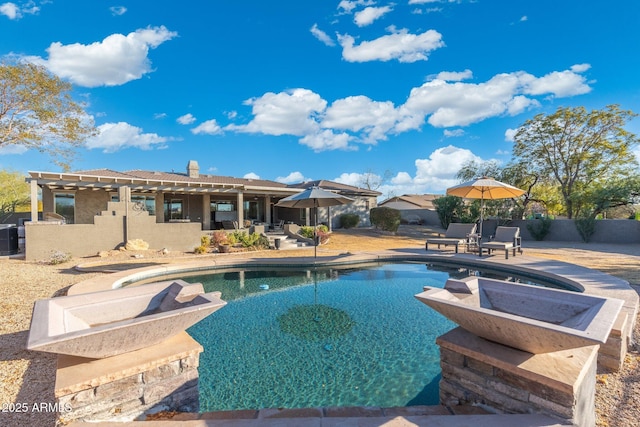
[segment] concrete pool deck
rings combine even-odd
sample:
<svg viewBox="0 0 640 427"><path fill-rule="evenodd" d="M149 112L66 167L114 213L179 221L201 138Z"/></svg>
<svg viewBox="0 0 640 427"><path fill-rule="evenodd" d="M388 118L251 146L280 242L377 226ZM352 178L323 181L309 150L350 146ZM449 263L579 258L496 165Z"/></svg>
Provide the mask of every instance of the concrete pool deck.
<svg viewBox="0 0 640 427"><path fill-rule="evenodd" d="M290 266L311 267L316 265L331 266L350 266L372 262L405 261L444 263L449 262L462 263L471 268L490 268L504 271L516 268L522 272L562 279L565 283L592 295L615 297L625 301L624 309L628 314L628 323L616 325L622 334L631 333L638 309L638 295L626 281L595 270L563 262L535 257L519 256L506 260L498 256L480 258L472 254L453 254L446 252L425 252L419 249L398 249L354 254L343 254L315 259L311 257L287 258L285 263ZM452 427L472 425L477 427L488 426L560 426L557 420L537 415L438 415L361 416L355 411L350 417L316 417L266 418L259 413L252 419L197 420L180 418L164 421L135 422L135 426L148 426L182 425L186 427L207 426L251 426L256 425L307 426L360 426L387 425L391 426L412 425L447 426ZM157 265L126 271L118 271L107 276L79 283L69 290L69 295L116 287L125 282L147 279L158 274L171 274L184 269L201 272L206 269L218 269L245 266L265 267L284 264L283 258L246 258L216 257L191 262ZM96 263L80 265L79 269L100 270L101 266ZM122 426L122 423L100 423L107 426L114 425ZM89 425L82 423L76 423L71 425Z"/></svg>

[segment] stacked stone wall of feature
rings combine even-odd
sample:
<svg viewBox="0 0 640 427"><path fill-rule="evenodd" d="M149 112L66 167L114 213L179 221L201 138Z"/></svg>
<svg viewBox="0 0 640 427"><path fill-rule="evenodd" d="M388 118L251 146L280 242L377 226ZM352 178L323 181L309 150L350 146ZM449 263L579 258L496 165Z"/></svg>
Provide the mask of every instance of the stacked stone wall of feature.
<svg viewBox="0 0 640 427"><path fill-rule="evenodd" d="M102 421L128 421L143 418L145 414L163 411L198 412L199 408L198 368L200 352L203 348L185 332L158 345L104 359L87 359L70 356L59 356L55 393L58 405L61 410L60 417L62 422L77 421L97 422Z"/></svg>
<svg viewBox="0 0 640 427"><path fill-rule="evenodd" d="M442 376L440 387L440 403L450 407L461 405L475 405L491 412L508 414L531 413L553 417L565 423L586 427L595 426L595 393L597 346L593 346L536 355L518 350L482 339L459 327L436 339L440 347Z"/></svg>

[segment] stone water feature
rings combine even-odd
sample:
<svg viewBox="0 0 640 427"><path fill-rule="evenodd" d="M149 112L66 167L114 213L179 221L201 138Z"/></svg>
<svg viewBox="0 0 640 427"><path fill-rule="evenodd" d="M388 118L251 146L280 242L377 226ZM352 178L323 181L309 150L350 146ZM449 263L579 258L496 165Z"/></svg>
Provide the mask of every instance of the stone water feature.
<svg viewBox="0 0 640 427"><path fill-rule="evenodd" d="M537 413L551 416L565 422L586 427L595 425L595 408L594 397L598 347L605 343L624 302L613 298L603 298L572 292L474 277L459 280L449 279L443 289L426 287L416 298L462 326L438 338L441 354L442 379L440 383L440 402L449 405L468 403L482 406L492 411L503 413Z"/></svg>
<svg viewBox="0 0 640 427"><path fill-rule="evenodd" d="M604 298L572 292L475 277L460 279L449 279L443 289L426 287L416 298L461 326L439 337L436 342L440 347L440 363L443 378L440 382L440 402L445 405L473 404L497 413L537 413L551 416L567 423L586 427L595 426L595 384L599 344L605 343L623 305L623 301L611 298Z"/></svg>
<svg viewBox="0 0 640 427"><path fill-rule="evenodd" d="M169 410L197 412L199 407L198 372L199 355L204 349L184 331L191 326L225 305L219 292L204 293L202 284L190 284L181 280L177 280L42 300L35 302L27 349L59 354L55 393L62 421L81 420L85 421L132 420L148 411Z"/></svg>

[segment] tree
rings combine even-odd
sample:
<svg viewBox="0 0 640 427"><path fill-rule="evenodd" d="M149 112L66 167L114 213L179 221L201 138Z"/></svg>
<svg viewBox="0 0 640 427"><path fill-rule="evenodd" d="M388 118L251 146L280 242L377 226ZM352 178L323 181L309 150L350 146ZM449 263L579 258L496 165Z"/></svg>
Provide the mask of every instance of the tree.
<svg viewBox="0 0 640 427"><path fill-rule="evenodd" d="M53 161L67 170L75 154L74 149L82 145L87 137L94 135L96 131L91 118L83 109L81 105L73 101L71 95L72 85L51 74L43 67L28 63L19 63L15 65L0 64L0 146L17 145L36 149L51 156Z"/></svg>
<svg viewBox="0 0 640 427"><path fill-rule="evenodd" d="M584 107L568 108L559 108L555 113L548 115L540 114L525 122L515 135L513 152L515 163L537 176L550 178L559 188L567 215L571 218L581 215L581 210L585 209L590 203L587 197L593 186L600 186L615 178L624 180L634 175L637 165L632 149L639 141L638 137L624 129L625 125L637 115L631 111L623 111L616 105L609 105L603 110L587 111Z"/></svg>
<svg viewBox="0 0 640 427"><path fill-rule="evenodd" d="M0 216L16 212L17 208L28 206L30 202L30 186L26 183L25 178L26 178L22 173L9 170L0 170Z"/></svg>

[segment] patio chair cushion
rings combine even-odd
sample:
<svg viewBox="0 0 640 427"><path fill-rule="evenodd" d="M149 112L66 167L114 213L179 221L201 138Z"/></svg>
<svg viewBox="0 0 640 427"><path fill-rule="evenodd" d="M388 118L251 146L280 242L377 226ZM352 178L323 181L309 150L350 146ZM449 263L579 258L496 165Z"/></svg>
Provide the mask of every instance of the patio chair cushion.
<svg viewBox="0 0 640 427"><path fill-rule="evenodd" d="M460 244L464 244L468 242L469 235L475 233L476 229L476 224L450 223L445 233L444 237L430 238L426 238L425 249L428 250L428 244L437 244L438 248L442 245L454 245L456 254L458 251L458 247Z"/></svg>
<svg viewBox="0 0 640 427"><path fill-rule="evenodd" d="M505 250L505 258L508 258L508 251L512 248L514 257L516 254L516 248L522 253L519 227L510 227L498 226L494 238L494 239L488 242L483 242L481 245L482 248L487 250L489 254L493 250ZM482 251L480 251L480 255L482 255Z"/></svg>

